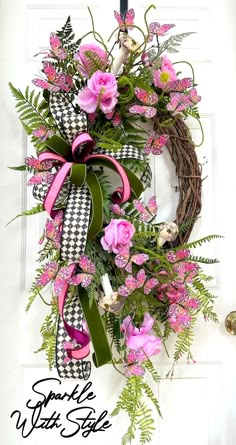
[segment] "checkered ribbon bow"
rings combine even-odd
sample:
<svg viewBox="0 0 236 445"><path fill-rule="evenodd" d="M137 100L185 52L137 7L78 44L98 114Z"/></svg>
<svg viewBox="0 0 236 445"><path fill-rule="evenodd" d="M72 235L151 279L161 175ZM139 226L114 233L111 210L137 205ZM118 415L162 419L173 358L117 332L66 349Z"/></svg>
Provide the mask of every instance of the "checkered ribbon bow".
<svg viewBox="0 0 236 445"><path fill-rule="evenodd" d="M71 262L71 276L76 272L76 263L85 250L87 239L91 239L101 230L103 221L102 195L100 186L97 177L94 172L86 167L96 164L112 168L118 173L122 181L122 186L115 190L112 196L112 202L122 204L130 198L132 188L137 196L143 191L143 184L146 188L151 180L151 169L147 167L140 180L130 171L119 164L119 159L136 159L144 162L144 155L137 149L130 145L124 145L121 150L115 152L111 150L94 149L95 143L87 132L87 121L85 113L77 114L72 104L64 97L58 94L51 94L50 101L50 109L53 117L63 138L54 135L47 144L52 151L39 154L39 161L53 160L61 164L50 186L41 185L34 187L34 196L44 201L45 209L53 219L57 213L55 207L59 201L67 196L63 224L61 244L61 259ZM60 316L57 343L57 366L60 376L82 378L75 372L71 372L71 367L75 365L74 361L81 359L89 354L89 338L86 334L80 335L81 321L76 328L69 325L65 319L64 309L68 287L66 283L59 299L59 308ZM81 344L81 348L69 351L72 362L62 367L62 339L67 340L67 335ZM63 323L66 331L63 337ZM66 370L69 365L70 369Z"/></svg>

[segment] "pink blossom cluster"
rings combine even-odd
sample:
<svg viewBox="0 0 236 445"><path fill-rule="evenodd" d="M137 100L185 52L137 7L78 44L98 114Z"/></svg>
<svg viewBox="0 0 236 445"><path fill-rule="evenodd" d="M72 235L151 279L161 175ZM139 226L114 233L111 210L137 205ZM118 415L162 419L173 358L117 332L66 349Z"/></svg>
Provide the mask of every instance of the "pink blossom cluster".
<svg viewBox="0 0 236 445"><path fill-rule="evenodd" d="M166 301L170 304L167 315L171 327L175 332L179 332L188 327L191 320L191 316L188 309L198 310L200 303L197 298L192 298L190 297L187 285L192 283L193 279L197 275L199 268L197 264L191 261L185 261L191 252L187 249L183 249L178 251L169 251L166 255L169 262L173 264L173 271L175 274L175 278L160 284L157 289L157 298L162 301ZM168 274L166 271L162 271L162 275L168 278Z"/></svg>
<svg viewBox="0 0 236 445"><path fill-rule="evenodd" d="M143 375L142 370L139 366L137 368L138 363L146 361L151 356L159 354L161 350L161 339L151 334L151 331L154 323L154 319L150 315L149 313L145 313L143 321L139 327L135 326L131 317L131 316L125 317L122 323L121 327L121 331L124 335L126 345L130 350L127 357L127 362L128 364L132 363L137 366L130 370L128 370L128 374L135 375Z"/></svg>

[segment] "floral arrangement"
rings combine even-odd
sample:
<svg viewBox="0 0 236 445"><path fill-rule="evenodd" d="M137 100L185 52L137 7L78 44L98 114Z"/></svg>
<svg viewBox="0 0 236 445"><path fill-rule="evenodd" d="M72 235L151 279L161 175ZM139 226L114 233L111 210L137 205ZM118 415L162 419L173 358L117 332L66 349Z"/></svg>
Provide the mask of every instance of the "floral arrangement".
<svg viewBox="0 0 236 445"><path fill-rule="evenodd" d="M149 164L150 155L159 156L176 142L169 134L178 122L186 129L187 139L193 146L190 156L195 156L194 145L184 120L190 115L200 121L197 105L201 98L198 94L193 76L183 78L166 53L176 53L182 41L189 33L167 36L174 24L148 23L147 17L152 4L144 14L145 31L134 24L134 10L129 10L124 17L115 12L117 25L108 42L114 41L111 49L95 29L92 14L92 31L75 41L69 17L61 31L50 34L50 48L40 53L43 58L41 74L32 81L39 90L27 88L24 94L10 84L20 119L35 148L36 156L27 157L23 166L12 168L30 173L28 185L33 187L33 195L39 202L33 209L24 211L23 215L33 215L44 211L48 213L44 231L40 240L39 265L27 307L27 312L35 299L40 297L50 310L41 328L42 344L39 351L45 350L50 368L56 365L60 376L88 379L90 372L89 354L91 341L94 349L93 359L96 367L110 362L117 371L124 375L125 386L113 414L126 410L131 423L123 439L124 445L133 439L137 428L140 432L140 444L150 441L154 425L151 410L144 397L148 397L161 415L157 397L145 378L150 374L157 383L160 378L152 360L163 350L168 355L167 344L169 337L175 337L174 366L186 354L188 360L193 360L191 349L196 319L201 315L206 320L218 321L213 309L214 297L204 285L211 279L200 268L200 263L212 263L218 261L192 255L192 249L218 236L212 235L190 243L184 237L194 222L185 218L184 223L158 221L158 199L153 195L146 203L142 193L150 186L152 174ZM133 29L140 30L141 42L136 42L130 35ZM151 131L144 128L147 121L153 123ZM94 42L84 43L84 38L90 36Z"/></svg>

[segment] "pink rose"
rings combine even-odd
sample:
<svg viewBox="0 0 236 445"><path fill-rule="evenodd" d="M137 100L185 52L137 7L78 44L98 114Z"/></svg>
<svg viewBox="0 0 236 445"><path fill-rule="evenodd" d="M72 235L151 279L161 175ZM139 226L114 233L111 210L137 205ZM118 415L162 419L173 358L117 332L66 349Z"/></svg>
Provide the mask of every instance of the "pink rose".
<svg viewBox="0 0 236 445"><path fill-rule="evenodd" d="M104 73L98 69L91 77L88 81L87 87L82 90L78 95L78 103L82 110L86 111L88 113L92 113L96 111L98 106L105 114L111 112L114 108L117 102L117 97L119 94L117 90L117 82L114 74L110 73Z"/></svg>
<svg viewBox="0 0 236 445"><path fill-rule="evenodd" d="M106 52L101 47L94 43L88 43L90 44L85 44L80 46L79 51L75 53L74 57L74 61L75 60L79 62L78 69L84 77L89 77L89 76L91 69L91 59L86 55L86 51L90 51L94 53L94 55L100 56L99 57L99 58L106 66L108 63L108 57Z"/></svg>
<svg viewBox="0 0 236 445"><path fill-rule="evenodd" d="M168 83L177 79L176 73L173 65L167 56L163 56L161 69L154 71L153 76L154 85L159 88L164 89Z"/></svg>
<svg viewBox="0 0 236 445"><path fill-rule="evenodd" d="M154 321L149 313L145 313L143 322L139 328L135 327L130 316L125 317L121 326L121 330L124 334L126 340L126 344L130 349L138 352L137 357L138 361L143 361L147 360L147 356L149 357L155 355L159 353L161 349L161 340L155 336L149 334L152 328Z"/></svg>
<svg viewBox="0 0 236 445"><path fill-rule="evenodd" d="M112 219L109 225L104 230L105 233L101 240L101 243L104 249L110 252L117 254L124 250L124 245L128 250L132 245L131 239L135 232L135 228L129 221L122 219Z"/></svg>

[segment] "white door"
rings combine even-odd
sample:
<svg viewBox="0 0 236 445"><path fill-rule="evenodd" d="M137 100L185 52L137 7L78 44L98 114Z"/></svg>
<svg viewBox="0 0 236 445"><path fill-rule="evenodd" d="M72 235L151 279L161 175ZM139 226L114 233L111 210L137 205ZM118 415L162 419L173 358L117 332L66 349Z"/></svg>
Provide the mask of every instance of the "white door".
<svg viewBox="0 0 236 445"><path fill-rule="evenodd" d="M224 319L231 310L236 310L236 294L234 280L234 252L235 223L233 217L235 178L234 118L236 62L234 26L235 9L234 0L217 1L205 0L166 0L158 2L157 9L150 16L164 23L176 23L176 32L191 31L197 32L183 43L181 58L193 62L200 91L203 98L200 109L205 133L205 143L199 150L199 161L206 162L204 170L208 176L204 185L204 201L201 221L194 230L193 239L212 233L222 233L226 239L207 248L203 246L204 256L220 257L221 263L207 270L215 277L211 289L219 297L216 306L220 321L218 325L202 322L198 322L196 338L193 348L196 364L188 364L182 360L177 367L172 381L164 378L172 363L163 357L157 361L163 379L158 389L164 420L157 420L157 432L152 442L161 445L234 445L236 438L236 379L235 375L236 357L235 337L228 334L224 326ZM1 334L1 396L0 431L1 443L8 445L22 445L26 441L29 445L65 443L57 434L56 430L35 430L27 439L23 439L9 415L18 408L23 414L25 402L32 397L32 383L47 377L57 377L55 372L50 373L42 355L32 352L40 345L39 327L44 315L40 302L34 304L27 317L24 310L36 264L37 243L42 230L42 219L35 217L16 221L6 228L6 223L24 209L32 207L32 198L26 187L26 178L22 180L19 173L6 169L10 165L20 165L27 153L27 142L17 118L7 85L8 81L23 89L37 72L39 66L32 56L47 45L49 32L58 28L63 24L67 16L71 15L75 31L78 35L91 28L86 5L91 6L98 29L107 35L114 25L111 19L113 9L119 10L119 0L111 2L71 0L69 5L61 0L52 0L48 3L29 0L1 0L1 52L1 95L0 121L1 129L1 256L1 306L0 310ZM98 415L105 410L110 411L123 384L122 377L107 366L92 372L92 388L97 397L91 402ZM176 179L167 172L162 174L161 162L158 158L155 162L155 190L166 218L174 217L176 198L174 190ZM113 418L111 429L87 438L75 437L67 439L71 445L78 443L93 444L98 443L119 445L125 429L126 420ZM135 7L138 23L150 1L129 1L129 7ZM72 391L76 382L62 382L63 391ZM54 406L57 411L67 411L65 403L57 401ZM194 138L199 139L199 130L191 122ZM166 207L166 196L174 202ZM49 389L58 390L55 381ZM167 190L166 179L169 175L170 183Z"/></svg>

